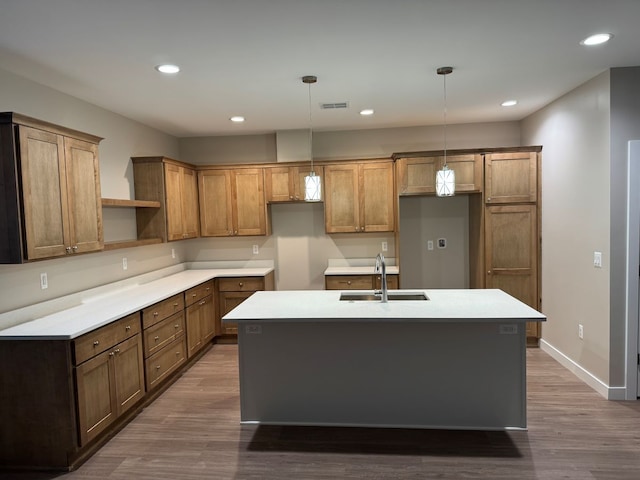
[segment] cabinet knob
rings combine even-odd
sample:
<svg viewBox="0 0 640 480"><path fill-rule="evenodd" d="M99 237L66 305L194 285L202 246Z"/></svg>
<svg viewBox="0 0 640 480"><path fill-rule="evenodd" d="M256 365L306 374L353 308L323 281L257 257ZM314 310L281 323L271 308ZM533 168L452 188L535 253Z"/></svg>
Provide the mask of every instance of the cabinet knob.
<svg viewBox="0 0 640 480"><path fill-rule="evenodd" d="M120 353L120 349L118 349L120 348L116 349L115 348L114 353Z"/></svg>
<svg viewBox="0 0 640 480"><path fill-rule="evenodd" d="M351 285L351 281L347 281L347 284L350 285Z"/></svg>
<svg viewBox="0 0 640 480"><path fill-rule="evenodd" d="M492 271L490 270L486 273L489 275L493 274L492 273Z"/></svg>
<svg viewBox="0 0 640 480"><path fill-rule="evenodd" d="M130 324L129 326L128 324L125 328L126 331L129 331L131 328Z"/></svg>
<svg viewBox="0 0 640 480"><path fill-rule="evenodd" d="M197 295L198 294L194 293L193 292L192 297L196 297Z"/></svg>
<svg viewBox="0 0 640 480"><path fill-rule="evenodd" d="M93 342L94 347L95 346L98 346L99 345L99 341L97 340Z"/></svg>
<svg viewBox="0 0 640 480"><path fill-rule="evenodd" d="M158 365L156 366L156 370L158 370L162 367L159 365Z"/></svg>
<svg viewBox="0 0 640 480"><path fill-rule="evenodd" d="M78 249L78 246L76 245L75 244L72 248L75 253Z"/></svg>
<svg viewBox="0 0 640 480"><path fill-rule="evenodd" d="M175 307L179 307L177 306L179 305L178 302L176 302L172 305Z"/></svg>
<svg viewBox="0 0 640 480"><path fill-rule="evenodd" d="M291 194L289 197L292 201L293 197Z"/></svg>
<svg viewBox="0 0 640 480"><path fill-rule="evenodd" d="M179 329L179 324L175 324L174 327L175 329Z"/></svg>
<svg viewBox="0 0 640 480"><path fill-rule="evenodd" d="M156 317L160 314L156 311L154 313L153 311L153 316Z"/></svg>
<svg viewBox="0 0 640 480"><path fill-rule="evenodd" d="M206 302L206 300L202 300L204 301L199 302L199 305L204 305Z"/></svg>
<svg viewBox="0 0 640 480"><path fill-rule="evenodd" d="M180 355L180 351L176 351L176 356L179 356Z"/></svg>
<svg viewBox="0 0 640 480"><path fill-rule="evenodd" d="M71 247L66 247L66 249L65 249L67 254L70 254L71 252Z"/></svg>
<svg viewBox="0 0 640 480"><path fill-rule="evenodd" d="M239 282L239 286L242 287L243 286L243 282Z"/></svg>
<svg viewBox="0 0 640 480"><path fill-rule="evenodd" d="M112 357L116 354L114 352L110 352L109 355L111 357Z"/></svg>
<svg viewBox="0 0 640 480"><path fill-rule="evenodd" d="M236 229L234 232L234 235L237 235L238 233L238 232Z"/></svg>
<svg viewBox="0 0 640 480"><path fill-rule="evenodd" d="M210 287L206 287L206 288L207 293L210 289Z"/></svg>
<svg viewBox="0 0 640 480"><path fill-rule="evenodd" d="M159 340L159 336L155 336L154 339L154 341L158 341Z"/></svg>

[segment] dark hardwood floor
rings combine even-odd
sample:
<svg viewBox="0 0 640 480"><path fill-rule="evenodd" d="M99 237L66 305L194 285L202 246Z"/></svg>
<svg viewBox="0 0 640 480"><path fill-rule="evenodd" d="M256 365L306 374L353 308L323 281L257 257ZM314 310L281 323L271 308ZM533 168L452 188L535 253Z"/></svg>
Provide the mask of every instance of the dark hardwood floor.
<svg viewBox="0 0 640 480"><path fill-rule="evenodd" d="M216 345L162 395L76 471L66 474L34 473L0 473L0 478L21 480L158 479L432 479L562 479L599 480L640 479L640 402L615 402L605 400L539 349L527 349L529 431L492 432L391 429L243 426L239 422L239 398L237 372L237 345Z"/></svg>

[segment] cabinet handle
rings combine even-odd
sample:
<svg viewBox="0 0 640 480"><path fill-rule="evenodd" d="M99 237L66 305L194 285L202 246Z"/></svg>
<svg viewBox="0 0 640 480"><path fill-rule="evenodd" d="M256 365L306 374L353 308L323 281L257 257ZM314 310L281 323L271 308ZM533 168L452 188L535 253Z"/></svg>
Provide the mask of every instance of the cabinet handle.
<svg viewBox="0 0 640 480"><path fill-rule="evenodd" d="M197 293L193 293L192 296L192 297L196 297L197 295Z"/></svg>
<svg viewBox="0 0 640 480"><path fill-rule="evenodd" d="M199 305L204 305L206 302L206 300L204 300L200 302Z"/></svg>
<svg viewBox="0 0 640 480"><path fill-rule="evenodd" d="M67 254L70 254L71 252L71 247L66 247L66 249L65 249Z"/></svg>
<svg viewBox="0 0 640 480"><path fill-rule="evenodd" d="M178 302L177 302L173 304L174 307L178 307L179 303L178 305Z"/></svg>
<svg viewBox="0 0 640 480"><path fill-rule="evenodd" d="M94 347L95 346L98 346L99 345L99 341L97 340L93 342Z"/></svg>
<svg viewBox="0 0 640 480"><path fill-rule="evenodd" d="M128 324L125 328L126 331L129 331L131 328L130 324L129 326Z"/></svg>
<svg viewBox="0 0 640 480"><path fill-rule="evenodd" d="M179 324L175 324L174 327L175 329L179 329Z"/></svg>
<svg viewBox="0 0 640 480"><path fill-rule="evenodd" d="M160 314L156 311L154 313L153 311L153 316L156 317Z"/></svg>
<svg viewBox="0 0 640 480"><path fill-rule="evenodd" d="M156 341L160 340L159 339L159 336L155 336L154 339Z"/></svg>
<svg viewBox="0 0 640 480"><path fill-rule="evenodd" d="M116 349L115 348L114 353L120 353L120 349L118 349L120 348Z"/></svg>
<svg viewBox="0 0 640 480"><path fill-rule="evenodd" d="M180 355L180 351L176 351L176 356L179 356Z"/></svg>
<svg viewBox="0 0 640 480"><path fill-rule="evenodd" d="M156 370L158 370L162 367L159 365L158 365L156 366Z"/></svg>
<svg viewBox="0 0 640 480"><path fill-rule="evenodd" d="M72 248L75 253L78 249L78 246L76 245L75 244Z"/></svg>
<svg viewBox="0 0 640 480"><path fill-rule="evenodd" d="M210 287L206 287L206 288L207 293L210 289Z"/></svg>
<svg viewBox="0 0 640 480"><path fill-rule="evenodd" d="M114 352L110 352L109 355L111 357L112 357L116 354Z"/></svg>

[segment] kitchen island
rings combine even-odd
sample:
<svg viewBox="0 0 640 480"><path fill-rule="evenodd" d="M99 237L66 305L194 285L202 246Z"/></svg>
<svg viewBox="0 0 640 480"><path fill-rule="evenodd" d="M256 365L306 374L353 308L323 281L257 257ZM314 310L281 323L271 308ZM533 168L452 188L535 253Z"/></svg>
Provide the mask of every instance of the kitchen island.
<svg viewBox="0 0 640 480"><path fill-rule="evenodd" d="M427 290L410 293L425 293L429 300L391 300L387 304L376 301L340 300L340 291L283 291L257 292L222 319L238 323L241 422L278 425L312 425L495 430L526 428L526 321L546 321L545 316L500 290L467 290Z"/></svg>

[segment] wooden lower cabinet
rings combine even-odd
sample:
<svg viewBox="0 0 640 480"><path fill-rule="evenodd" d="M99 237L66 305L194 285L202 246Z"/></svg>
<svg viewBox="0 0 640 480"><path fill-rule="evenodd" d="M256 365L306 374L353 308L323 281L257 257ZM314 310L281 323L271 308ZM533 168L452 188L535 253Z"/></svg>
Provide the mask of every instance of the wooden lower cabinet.
<svg viewBox="0 0 640 480"><path fill-rule="evenodd" d="M149 391L161 384L169 375L175 371L186 361L187 357L186 337L181 335L165 346L150 357L145 360L146 382L147 391Z"/></svg>
<svg viewBox="0 0 640 480"><path fill-rule="evenodd" d="M325 290L360 290L381 289L381 277L377 274L372 274L368 275L325 275ZM388 289L399 289L399 275L395 274L387 274L387 285Z"/></svg>
<svg viewBox="0 0 640 480"><path fill-rule="evenodd" d="M187 357L190 358L196 353L206 346L206 344L212 340L215 335L215 312L213 296L214 286L212 280L185 291L185 300L186 308L185 312L187 339Z"/></svg>
<svg viewBox="0 0 640 480"><path fill-rule="evenodd" d="M77 411L80 446L86 445L120 416L139 401L145 394L143 353L140 318L140 314L136 313L82 336L74 341L75 365L75 375L77 395Z"/></svg>
<svg viewBox="0 0 640 480"><path fill-rule="evenodd" d="M221 278L217 279L218 313L216 316L216 328L222 338L233 339L237 334L237 323L223 323L220 319L257 291L275 289L274 274L271 272L263 277L237 277Z"/></svg>

